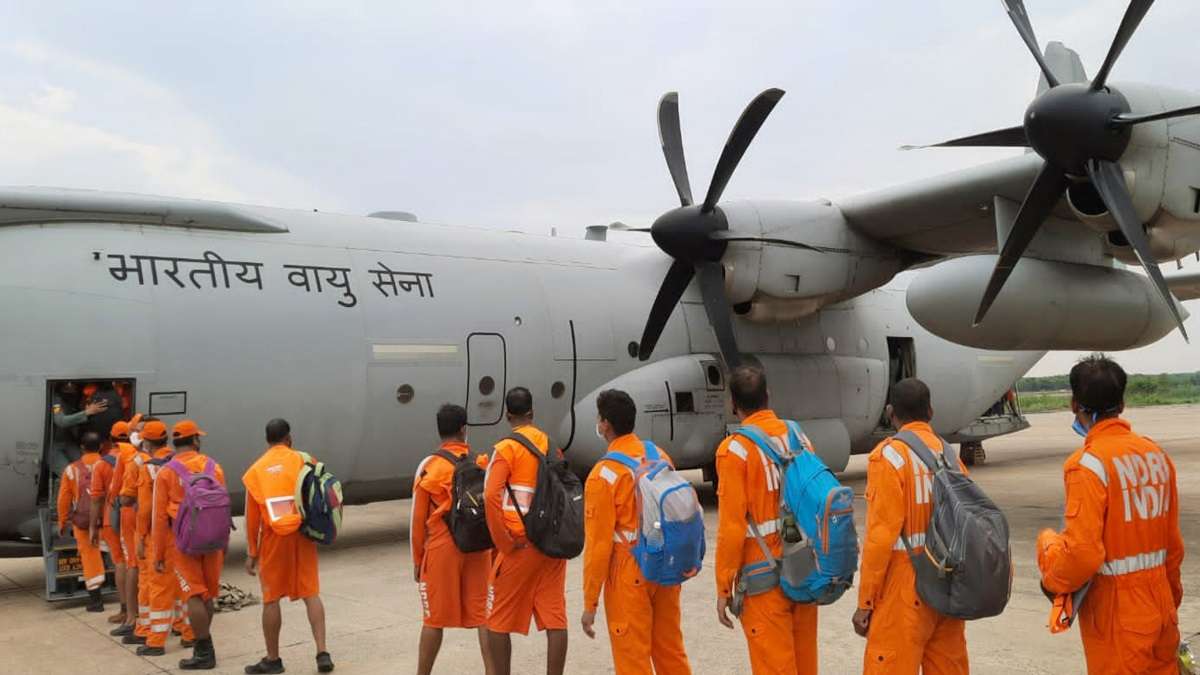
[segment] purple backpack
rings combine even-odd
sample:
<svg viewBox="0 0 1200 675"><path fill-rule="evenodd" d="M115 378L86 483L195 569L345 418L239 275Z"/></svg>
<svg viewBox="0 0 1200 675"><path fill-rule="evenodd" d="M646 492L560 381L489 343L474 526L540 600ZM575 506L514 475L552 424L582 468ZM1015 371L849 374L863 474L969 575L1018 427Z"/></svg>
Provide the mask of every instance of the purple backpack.
<svg viewBox="0 0 1200 675"><path fill-rule="evenodd" d="M228 491L215 476L215 462L207 457L204 472L193 474L180 460L174 459L165 467L174 471L180 478L184 494L173 523L173 533L177 549L185 555L196 556L227 549L232 526L231 501Z"/></svg>

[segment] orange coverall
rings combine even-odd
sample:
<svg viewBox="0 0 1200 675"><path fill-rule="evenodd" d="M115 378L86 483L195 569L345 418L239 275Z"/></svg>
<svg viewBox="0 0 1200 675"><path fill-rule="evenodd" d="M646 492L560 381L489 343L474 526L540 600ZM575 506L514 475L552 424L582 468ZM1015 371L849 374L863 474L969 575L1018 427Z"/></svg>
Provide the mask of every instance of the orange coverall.
<svg viewBox="0 0 1200 675"><path fill-rule="evenodd" d="M133 458L142 453L130 443L118 441L113 452L117 460L112 472L112 476L107 493L109 501L117 501L124 497L136 497L136 485L126 486L126 480L131 473L136 476ZM119 511L118 536L121 555L127 566L136 568L138 564L135 548L136 523L135 508L122 506Z"/></svg>
<svg viewBox="0 0 1200 675"><path fill-rule="evenodd" d="M177 514L184 492L180 477L173 471L164 466L155 477L153 492L154 500L154 511L151 534L155 562L169 562L172 566L185 599L198 596L207 601L214 599L219 592L220 573L223 565L225 551L217 551L197 556L185 555L176 549L170 522ZM175 454L175 459L185 465L190 473L202 473L209 458L193 449ZM215 477L222 485L226 485L223 470L218 463L215 468Z"/></svg>
<svg viewBox="0 0 1200 675"><path fill-rule="evenodd" d="M1092 585L1079 610L1078 620L1089 674L1130 673L1173 675L1178 672L1176 651L1179 644L1177 609L1182 599L1181 564L1185 553L1180 530L1176 473L1172 459L1153 442L1132 432L1128 421L1109 418L1096 424L1088 433L1084 446L1064 462L1066 504L1064 532L1043 531L1038 540L1038 562L1045 589L1058 594L1073 592L1090 580Z"/></svg>
<svg viewBox="0 0 1200 675"><path fill-rule="evenodd" d="M540 461L516 441L504 440L496 445L487 473L485 488L485 509L489 530L498 553L492 567L489 583L489 615L487 626L492 632L527 634L531 617L535 619L539 630L566 630L565 581L566 561L547 557L526 539L524 525L516 508L524 513L532 501ZM545 433L530 425L517 427L514 432L524 435L544 454L549 451L549 438ZM506 488L506 482L517 497L518 504L514 505Z"/></svg>
<svg viewBox="0 0 1200 675"><path fill-rule="evenodd" d="M80 459L70 464L62 475L57 502L57 513L59 529L61 532L67 523L71 511L81 499L91 500L90 485L83 484L89 469L93 474L98 464L103 464L99 454L94 452L85 452ZM103 586L105 575L103 556L99 548L91 545L88 530L72 526L82 564L85 587L89 590L98 590Z"/></svg>
<svg viewBox="0 0 1200 675"><path fill-rule="evenodd" d="M120 511L121 523L120 535L127 566L139 569L137 619L135 626L135 634L142 637L147 637L149 632L149 618L148 589L142 577L146 572L144 561L137 553L137 543L139 539L137 528L137 503L139 474L141 466L150 459L150 455L137 449L127 464L118 494L121 500L130 499L134 502L130 505L123 504Z"/></svg>
<svg viewBox="0 0 1200 675"><path fill-rule="evenodd" d="M716 469L718 476L718 525L716 563L717 594L721 597L730 597L742 567L763 561L763 554L748 526L752 520L775 557L782 553L782 540L777 531L781 480L778 467L749 439L734 434L721 442L716 453ZM817 634L818 613L816 605L795 603L777 587L768 592L746 598L740 619L747 641L752 671L757 674L816 674L818 670ZM743 425L753 425L779 444L780 448L786 447L788 432L787 424L768 409L753 414L743 420Z"/></svg>
<svg viewBox="0 0 1200 675"><path fill-rule="evenodd" d="M915 571L900 536L903 531L915 553L923 550L926 529L931 513L932 475L924 464L904 443L890 438L880 443L869 455L867 479L867 533L863 542L859 583L858 609L872 609L864 659L864 673L947 675L969 673L969 666L965 638L965 621L941 616L922 601L916 592ZM915 433L936 456L942 449L942 442L927 422L913 422L900 429ZM964 474L967 469L955 458Z"/></svg>
<svg viewBox="0 0 1200 675"><path fill-rule="evenodd" d="M152 562L155 558L151 533L154 509L154 481L164 466L149 464L147 460L135 458L135 464L138 468L137 484L138 504L136 515L136 529L138 540L143 543L145 555L141 562L141 571L139 575L139 624L137 634L147 638L147 647L163 647L172 629L181 633L184 640L193 641L194 636L180 587L169 560L165 564L164 572L159 573ZM159 460L171 457L173 453L169 447L165 446L154 452L153 458ZM140 618L142 604L146 607L146 622L143 629Z"/></svg>
<svg viewBox="0 0 1200 675"><path fill-rule="evenodd" d="M93 466L91 493L93 499L100 497L102 516L100 522L99 532L102 548L107 548L114 563L118 565L124 565L125 561L119 536L112 526L111 515L111 506L114 496L110 489L117 469L103 460ZM114 446L110 453L119 461L117 455L119 445L129 445L122 443Z"/></svg>
<svg viewBox="0 0 1200 675"><path fill-rule="evenodd" d="M487 624L487 599L492 557L492 550L462 553L454 542L444 518L451 507L451 495L454 467L443 457L431 454L419 465L414 485L410 529L410 536L414 567L420 571L418 587L422 604L424 625L434 628L476 628ZM471 453L466 443L451 441L442 444L440 448L460 458ZM486 466L486 456L480 455L478 459L481 465Z"/></svg>
<svg viewBox="0 0 1200 675"><path fill-rule="evenodd" d="M299 532L302 519L295 502L296 484L305 459L297 452L284 444L270 447L244 474L243 481L246 488L245 522L247 530L248 555L259 559L258 574L265 604L277 602L284 597L294 601L319 595L319 579L317 543Z"/></svg>
<svg viewBox="0 0 1200 675"><path fill-rule="evenodd" d="M640 517L634 475L627 466L612 460L602 460L594 466L585 484L585 541L583 571L584 609L595 612L602 592L616 674L674 675L691 673L681 630L680 586L660 586L645 580L631 551L637 541ZM640 461L645 455L644 444L633 433L614 439L608 449ZM659 454L669 463L668 455L659 447Z"/></svg>

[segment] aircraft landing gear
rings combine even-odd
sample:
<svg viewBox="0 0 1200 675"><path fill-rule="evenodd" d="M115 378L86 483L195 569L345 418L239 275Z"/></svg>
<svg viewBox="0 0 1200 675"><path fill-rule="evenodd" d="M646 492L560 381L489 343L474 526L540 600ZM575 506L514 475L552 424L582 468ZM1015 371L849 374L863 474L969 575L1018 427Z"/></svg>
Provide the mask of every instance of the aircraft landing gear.
<svg viewBox="0 0 1200 675"><path fill-rule="evenodd" d="M981 442L965 442L960 445L960 458L964 465L968 467L985 464L986 460L986 452Z"/></svg>

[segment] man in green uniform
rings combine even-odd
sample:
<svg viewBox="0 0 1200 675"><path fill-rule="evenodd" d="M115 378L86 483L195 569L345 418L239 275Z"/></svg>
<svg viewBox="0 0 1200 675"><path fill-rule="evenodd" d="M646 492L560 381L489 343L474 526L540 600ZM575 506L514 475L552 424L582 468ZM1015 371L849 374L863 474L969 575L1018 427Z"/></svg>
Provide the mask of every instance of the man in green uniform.
<svg viewBox="0 0 1200 675"><path fill-rule="evenodd" d="M85 423L92 417L107 410L108 404L104 401L88 404L80 411L80 393L77 385L71 381L59 385L52 399L52 419L53 423L51 443L51 451L48 458L50 472L56 477L60 476L70 463L78 459L79 437Z"/></svg>

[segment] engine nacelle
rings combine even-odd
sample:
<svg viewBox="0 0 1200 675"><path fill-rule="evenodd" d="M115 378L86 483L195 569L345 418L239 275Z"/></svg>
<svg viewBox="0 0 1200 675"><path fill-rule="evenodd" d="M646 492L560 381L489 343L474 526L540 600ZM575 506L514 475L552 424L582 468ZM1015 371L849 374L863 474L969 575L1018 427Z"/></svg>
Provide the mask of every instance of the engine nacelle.
<svg viewBox="0 0 1200 675"><path fill-rule="evenodd" d="M849 227L839 209L826 202L754 201L725 204L721 206L728 220L731 236L760 239L765 241L734 241L729 244L723 259L726 270L726 289L732 303L749 307L744 315L751 320L766 321L794 320L812 313L824 306L850 298L886 284L903 266L899 251L857 233Z"/></svg>
<svg viewBox="0 0 1200 675"><path fill-rule="evenodd" d="M1120 350L1149 345L1176 329L1175 321L1148 278L1122 269L1024 258L1017 265L980 326L971 325L996 261L996 255L955 258L920 271L908 288L906 298L909 311L919 324L939 337L965 346L993 350ZM1188 312L1178 305L1183 316Z"/></svg>

